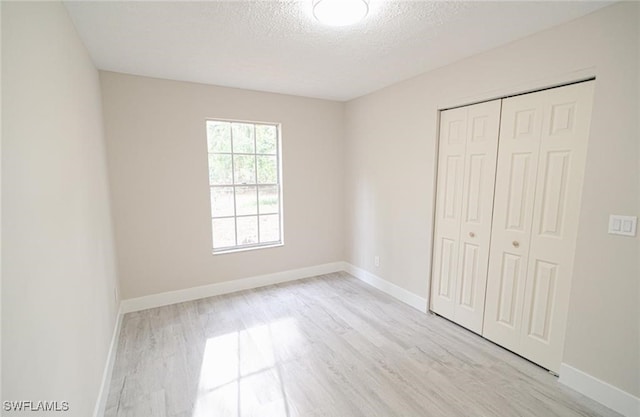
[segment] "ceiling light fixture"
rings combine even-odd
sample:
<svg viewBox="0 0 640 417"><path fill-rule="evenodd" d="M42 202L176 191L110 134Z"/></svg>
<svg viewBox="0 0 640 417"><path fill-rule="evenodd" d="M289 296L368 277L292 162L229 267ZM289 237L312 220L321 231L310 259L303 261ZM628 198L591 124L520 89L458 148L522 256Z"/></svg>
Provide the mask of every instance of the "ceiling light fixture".
<svg viewBox="0 0 640 417"><path fill-rule="evenodd" d="M357 23L367 15L368 11L368 3L364 0L314 0L313 9L313 13L316 19L322 23L333 26L345 26Z"/></svg>

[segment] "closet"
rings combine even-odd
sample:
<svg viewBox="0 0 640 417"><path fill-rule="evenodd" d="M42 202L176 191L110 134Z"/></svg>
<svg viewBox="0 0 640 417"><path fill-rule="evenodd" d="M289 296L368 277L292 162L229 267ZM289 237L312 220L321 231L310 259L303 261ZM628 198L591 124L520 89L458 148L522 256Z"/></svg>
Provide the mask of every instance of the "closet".
<svg viewBox="0 0 640 417"><path fill-rule="evenodd" d="M439 145L431 297L431 310L513 351L554 372L558 372L563 348L590 120L594 82L590 81L443 111L440 116Z"/></svg>

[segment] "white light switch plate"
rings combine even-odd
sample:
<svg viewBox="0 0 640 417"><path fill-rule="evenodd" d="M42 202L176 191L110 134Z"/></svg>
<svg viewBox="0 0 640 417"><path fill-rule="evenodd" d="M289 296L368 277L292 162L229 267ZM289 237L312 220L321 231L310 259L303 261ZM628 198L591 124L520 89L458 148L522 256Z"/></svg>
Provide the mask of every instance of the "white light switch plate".
<svg viewBox="0 0 640 417"><path fill-rule="evenodd" d="M637 221L637 216L610 215L609 224L609 228L608 230L609 234L614 234L634 237L636 235Z"/></svg>

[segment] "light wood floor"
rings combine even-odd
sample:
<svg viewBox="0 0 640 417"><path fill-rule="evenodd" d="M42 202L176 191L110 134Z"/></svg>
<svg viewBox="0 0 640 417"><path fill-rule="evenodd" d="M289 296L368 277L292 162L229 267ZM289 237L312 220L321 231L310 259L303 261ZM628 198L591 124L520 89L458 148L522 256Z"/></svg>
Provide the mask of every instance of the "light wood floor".
<svg viewBox="0 0 640 417"><path fill-rule="evenodd" d="M614 412L559 384L556 378L531 363L439 317L416 311L344 273L337 273L309 279L128 314L124 318L105 417L253 417L334 416L338 417L519 416L617 416Z"/></svg>

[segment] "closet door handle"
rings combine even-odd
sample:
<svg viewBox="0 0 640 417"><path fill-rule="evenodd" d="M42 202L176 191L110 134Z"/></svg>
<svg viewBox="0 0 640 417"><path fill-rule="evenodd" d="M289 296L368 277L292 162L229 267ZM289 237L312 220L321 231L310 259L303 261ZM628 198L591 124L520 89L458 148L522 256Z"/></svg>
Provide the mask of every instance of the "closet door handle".
<svg viewBox="0 0 640 417"><path fill-rule="evenodd" d="M518 241L513 241L512 244L515 248L518 248L520 245Z"/></svg>
<svg viewBox="0 0 640 417"><path fill-rule="evenodd" d="M473 238L475 237L475 233L473 232L469 232L469 237Z"/></svg>

